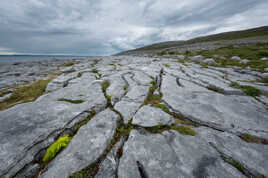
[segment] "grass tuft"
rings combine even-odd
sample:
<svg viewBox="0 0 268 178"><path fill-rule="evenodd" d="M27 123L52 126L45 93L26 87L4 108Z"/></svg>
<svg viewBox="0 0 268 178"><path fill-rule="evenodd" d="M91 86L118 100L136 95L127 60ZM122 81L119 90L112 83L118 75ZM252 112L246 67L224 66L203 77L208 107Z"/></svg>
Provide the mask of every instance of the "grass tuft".
<svg viewBox="0 0 268 178"><path fill-rule="evenodd" d="M66 147L71 140L71 137L67 135L61 137L48 148L45 155L42 160L42 161L46 163L50 161L55 157L57 153L61 151L62 149Z"/></svg>
<svg viewBox="0 0 268 178"><path fill-rule="evenodd" d="M223 94L224 92L224 90L223 89L218 87L214 85L210 85L206 88L208 89L212 91L213 91Z"/></svg>
<svg viewBox="0 0 268 178"><path fill-rule="evenodd" d="M151 83L152 86L149 89L148 95L144 103L144 105L153 104L159 104L161 102L162 96L161 94L154 94L155 90L158 88L157 83L154 79Z"/></svg>
<svg viewBox="0 0 268 178"><path fill-rule="evenodd" d="M0 102L0 110L3 110L11 107L17 104L34 101L40 96L44 94L48 83L52 80L51 79L48 79L44 80L39 80L27 85L24 85L15 89L12 94L12 95Z"/></svg>
<svg viewBox="0 0 268 178"><path fill-rule="evenodd" d="M241 135L240 138L246 142L253 143L257 143L261 144L268 145L268 141L257 137L251 135L247 133L245 133Z"/></svg>
<svg viewBox="0 0 268 178"><path fill-rule="evenodd" d="M252 97L259 96L261 93L262 92L258 89L254 87L250 86L244 86L237 84L239 83L234 82L230 84L230 87L241 89L244 93L250 96L254 96Z"/></svg>
<svg viewBox="0 0 268 178"><path fill-rule="evenodd" d="M66 62L61 65L59 66L63 67L67 67L72 66L76 63L72 62Z"/></svg>
<svg viewBox="0 0 268 178"><path fill-rule="evenodd" d="M161 103L152 105L154 107L162 109L164 112L169 113L169 109L163 104L159 104Z"/></svg>
<svg viewBox="0 0 268 178"><path fill-rule="evenodd" d="M110 86L110 82L107 80L106 80L101 83L102 91L105 92L106 92L107 88Z"/></svg>
<svg viewBox="0 0 268 178"><path fill-rule="evenodd" d="M80 71L77 75L78 78L82 77L82 73Z"/></svg>
<svg viewBox="0 0 268 178"><path fill-rule="evenodd" d="M194 130L189 127L183 126L179 126L173 125L172 124L171 129L176 131L182 134L187 135L195 136L196 134Z"/></svg>

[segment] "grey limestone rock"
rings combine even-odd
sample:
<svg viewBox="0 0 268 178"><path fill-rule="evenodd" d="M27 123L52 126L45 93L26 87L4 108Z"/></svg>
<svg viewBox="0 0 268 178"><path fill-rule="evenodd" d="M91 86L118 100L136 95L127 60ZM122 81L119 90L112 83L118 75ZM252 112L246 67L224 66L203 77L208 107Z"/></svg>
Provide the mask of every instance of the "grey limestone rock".
<svg viewBox="0 0 268 178"><path fill-rule="evenodd" d="M40 177L45 178L67 178L71 174L80 170L86 167L90 164L97 160L103 153L112 139L114 134L117 127L117 123L119 119L119 115L108 109L98 114L84 126L82 127L71 141L66 149L57 156L48 166L47 171L43 173Z"/></svg>
<svg viewBox="0 0 268 178"><path fill-rule="evenodd" d="M196 56L192 57L191 56L190 61L195 62L202 62L204 59L204 57L200 55Z"/></svg>
<svg viewBox="0 0 268 178"><path fill-rule="evenodd" d="M208 65L216 65L217 64L214 59L210 58L206 59L202 62Z"/></svg>
<svg viewBox="0 0 268 178"><path fill-rule="evenodd" d="M133 118L132 124L133 124L145 127L152 127L156 126L160 124L165 125L170 125L174 122L171 116L160 109L149 106L143 106L135 115Z"/></svg>

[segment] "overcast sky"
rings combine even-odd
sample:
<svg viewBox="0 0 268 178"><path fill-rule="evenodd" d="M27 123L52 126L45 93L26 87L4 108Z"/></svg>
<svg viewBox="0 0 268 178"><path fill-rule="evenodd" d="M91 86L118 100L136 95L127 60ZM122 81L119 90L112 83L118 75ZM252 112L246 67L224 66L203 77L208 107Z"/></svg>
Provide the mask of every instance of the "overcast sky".
<svg viewBox="0 0 268 178"><path fill-rule="evenodd" d="M244 29L261 26L268 25L268 0L1 0L0 7L0 54L28 53L39 54L69 54L92 55L109 55L123 50L127 50L158 42L172 40L184 40L199 36L227 31Z"/></svg>

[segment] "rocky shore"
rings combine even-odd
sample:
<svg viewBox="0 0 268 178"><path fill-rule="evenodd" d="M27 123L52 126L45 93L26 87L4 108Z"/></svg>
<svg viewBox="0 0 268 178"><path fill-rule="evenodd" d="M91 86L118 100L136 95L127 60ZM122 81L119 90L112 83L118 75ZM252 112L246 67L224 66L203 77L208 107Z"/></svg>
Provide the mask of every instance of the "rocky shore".
<svg viewBox="0 0 268 178"><path fill-rule="evenodd" d="M181 56L172 57L168 56L148 57L118 56L111 56L85 60L39 62L1 66L0 71L1 75L0 89L5 89L9 87L34 81L45 78L49 74L57 72L58 76L49 82L43 95L31 102L21 103L0 111L0 178L19 177L61 178L70 177L127 178L159 178L168 177L172 178L183 177L187 178L214 177L226 178L237 177L268 177L268 87L264 80L267 73L254 70L248 68L215 66L205 58ZM12 92L1 97L9 98ZM43 159L46 155L50 159ZM204 62L207 66L201 65Z"/></svg>

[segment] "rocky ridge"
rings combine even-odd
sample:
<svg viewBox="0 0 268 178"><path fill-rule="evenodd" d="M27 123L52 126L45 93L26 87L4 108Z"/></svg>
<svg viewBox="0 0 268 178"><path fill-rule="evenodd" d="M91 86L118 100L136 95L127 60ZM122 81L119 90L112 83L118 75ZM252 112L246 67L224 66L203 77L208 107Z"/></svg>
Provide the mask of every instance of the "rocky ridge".
<svg viewBox="0 0 268 178"><path fill-rule="evenodd" d="M166 57L162 58L121 56L99 57L94 60L80 60L70 67L62 68L63 73L48 84L45 94L33 102L19 104L0 112L0 177L40 177L44 178L87 177L142 178L181 177L268 177L268 127L267 86L259 81L263 78L263 73L237 68L209 67L203 67L190 61L182 63L176 59ZM63 135L70 135L72 139L66 148L61 150L51 161L43 163L42 159L50 145ZM240 88L231 87L234 82L247 86L249 85L259 89L261 93L259 96L249 96Z"/></svg>

